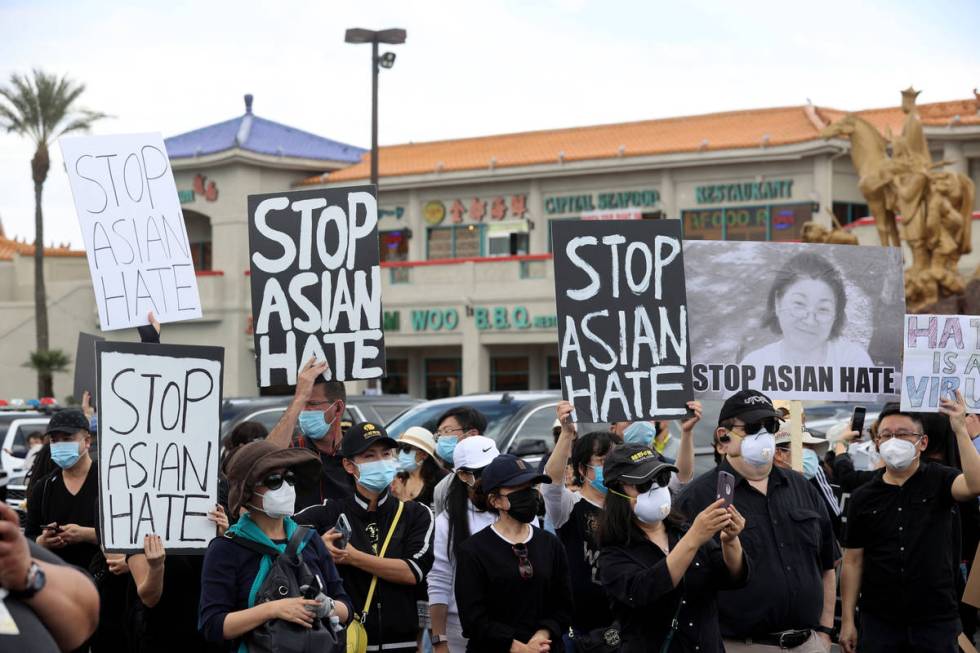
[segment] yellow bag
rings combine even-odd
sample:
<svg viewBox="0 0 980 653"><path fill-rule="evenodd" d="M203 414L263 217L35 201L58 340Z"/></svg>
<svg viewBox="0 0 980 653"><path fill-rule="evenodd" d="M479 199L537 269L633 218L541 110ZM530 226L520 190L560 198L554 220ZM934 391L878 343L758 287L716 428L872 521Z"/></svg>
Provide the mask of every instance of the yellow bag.
<svg viewBox="0 0 980 653"><path fill-rule="evenodd" d="M377 576L373 576L362 613L353 617L346 630L346 653L367 653L368 640L365 624L378 580ZM396 514L384 541L379 557L384 557L403 510L403 503L399 501Z"/></svg>

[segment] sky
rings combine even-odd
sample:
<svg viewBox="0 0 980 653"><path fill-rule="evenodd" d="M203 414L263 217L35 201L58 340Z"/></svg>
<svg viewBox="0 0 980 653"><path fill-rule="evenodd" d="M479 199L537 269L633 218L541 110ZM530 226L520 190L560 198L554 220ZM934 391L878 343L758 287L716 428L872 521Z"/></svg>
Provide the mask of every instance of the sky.
<svg viewBox="0 0 980 653"><path fill-rule="evenodd" d="M236 117L244 112L243 94L253 93L255 114L359 147L370 147L370 46L344 44L347 27L407 29L407 43L391 48L398 56L394 67L381 73L379 141L381 145L807 103L852 110L899 104L899 91L911 84L923 90L919 103L972 97L972 89L980 85L980 48L976 44L980 5L976 0L891 1L827 0L817 3L714 0L685 2L596 0L362 1L226 0L191 1L0 0L0 85L36 67L86 83L80 105L113 115L95 126L94 134L158 131L168 136ZM24 138L0 132L0 219L8 236L34 238L34 204L30 168L33 146ZM52 146L52 169L44 189L46 240L82 244L59 148Z"/></svg>

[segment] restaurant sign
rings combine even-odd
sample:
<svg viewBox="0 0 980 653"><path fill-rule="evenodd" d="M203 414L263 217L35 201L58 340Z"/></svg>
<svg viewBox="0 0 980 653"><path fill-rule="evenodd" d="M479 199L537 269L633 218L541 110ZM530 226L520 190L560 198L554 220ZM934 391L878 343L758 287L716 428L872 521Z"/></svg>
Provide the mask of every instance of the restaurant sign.
<svg viewBox="0 0 980 653"><path fill-rule="evenodd" d="M643 208L652 207L658 204L660 200L660 195L659 191L651 189L638 191L622 191L560 196L553 196L545 199L545 213L549 215L603 211L612 209Z"/></svg>
<svg viewBox="0 0 980 653"><path fill-rule="evenodd" d="M790 179L778 179L776 180L726 184L704 185L695 188L696 204L707 204L792 198L792 190L794 181Z"/></svg>

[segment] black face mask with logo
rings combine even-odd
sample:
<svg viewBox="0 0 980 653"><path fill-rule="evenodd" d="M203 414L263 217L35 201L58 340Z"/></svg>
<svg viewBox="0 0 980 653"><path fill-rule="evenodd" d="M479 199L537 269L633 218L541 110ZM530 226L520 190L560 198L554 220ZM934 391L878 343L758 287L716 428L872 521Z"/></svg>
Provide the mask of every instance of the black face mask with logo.
<svg viewBox="0 0 980 653"><path fill-rule="evenodd" d="M510 506L507 512L511 517L522 523L530 523L539 513L540 506L543 506L543 498L537 490L533 488L526 488L507 495Z"/></svg>

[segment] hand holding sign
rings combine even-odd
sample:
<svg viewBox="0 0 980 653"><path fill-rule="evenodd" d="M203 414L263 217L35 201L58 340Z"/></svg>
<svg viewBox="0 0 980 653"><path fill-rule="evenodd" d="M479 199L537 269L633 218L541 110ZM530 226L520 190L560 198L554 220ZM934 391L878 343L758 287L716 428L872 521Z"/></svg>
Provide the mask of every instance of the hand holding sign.
<svg viewBox="0 0 980 653"><path fill-rule="evenodd" d="M938 412L949 417L951 427L953 428L954 432L966 432L966 416L967 410L966 403L961 393L957 390L954 394L948 396L941 399Z"/></svg>
<svg viewBox="0 0 980 653"><path fill-rule="evenodd" d="M295 398L299 401L305 403L310 397L316 379L330 369L326 360L318 360L314 355L304 364L298 376L295 393Z"/></svg>
<svg viewBox="0 0 980 653"><path fill-rule="evenodd" d="M152 569L158 569L163 567L166 557L166 553L160 536L153 534L148 534L144 536L144 552L148 566Z"/></svg>

